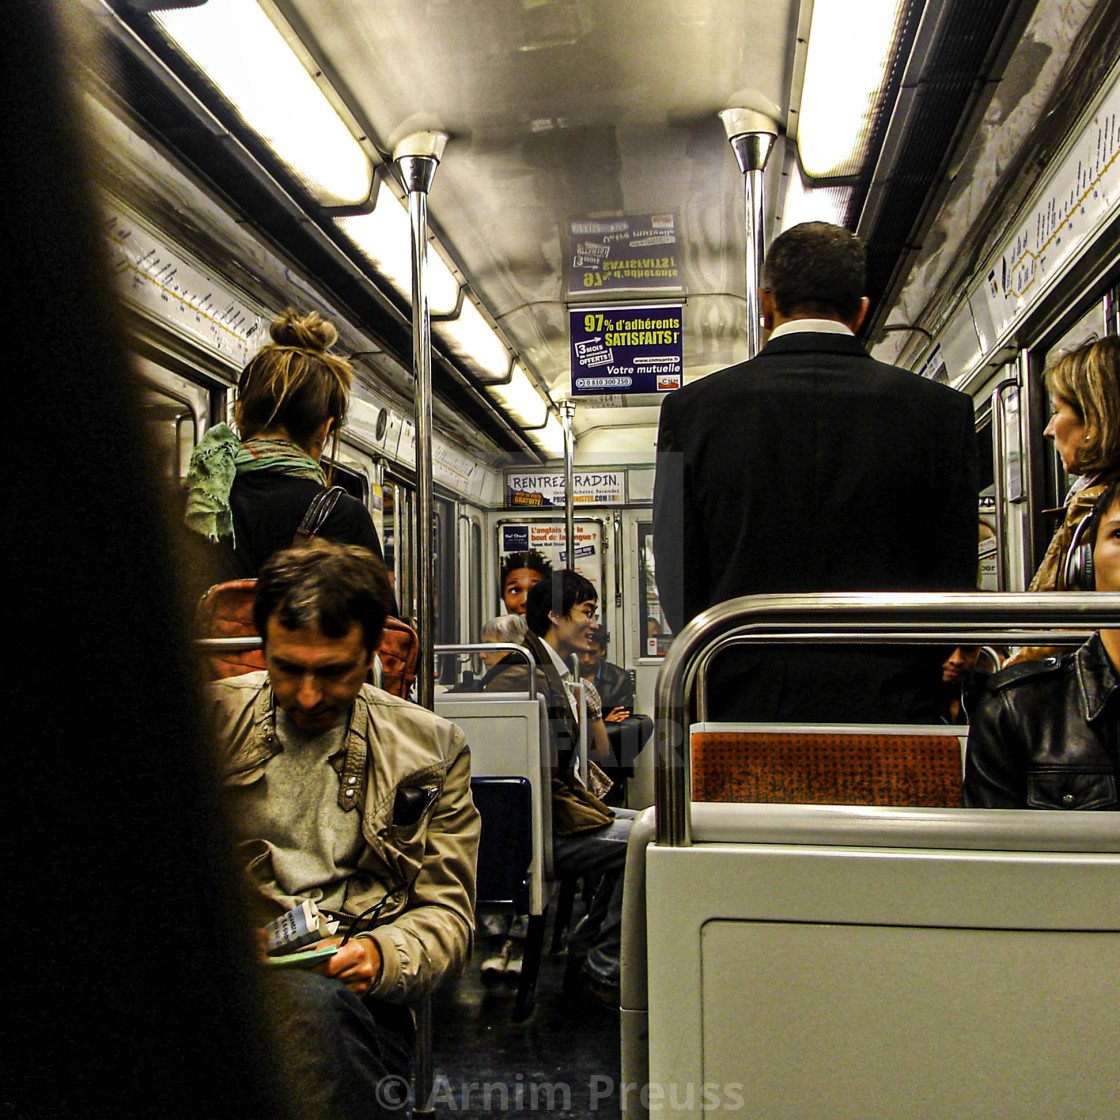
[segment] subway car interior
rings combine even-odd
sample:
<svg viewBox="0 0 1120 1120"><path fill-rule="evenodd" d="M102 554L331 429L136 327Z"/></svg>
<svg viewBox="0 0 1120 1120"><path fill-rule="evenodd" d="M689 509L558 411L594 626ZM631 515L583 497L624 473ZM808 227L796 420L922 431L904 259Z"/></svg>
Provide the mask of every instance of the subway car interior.
<svg viewBox="0 0 1120 1120"><path fill-rule="evenodd" d="M1120 1L1063 0L613 0L76 0L51 6L71 93L149 462L144 493L160 516L177 517L190 455L209 427L233 420L238 376L289 305L333 321L355 378L332 478L371 513L401 611L421 635L419 701L461 723L480 767L486 739L514 742L534 699L488 709L446 690L482 670L475 650L483 623L503 613L504 558L531 549L593 582L611 661L633 672L635 707L657 726L617 781L613 803L638 811L627 866L620 1012L587 1005L569 992L549 856L534 862L535 915L549 919L534 990L483 982L478 963L492 942L481 925L467 972L432 997L430 1048L414 1078L417 1111L438 1115L693 1116L720 1111L765 1119L1119 1117L1120 837L1116 814L996 814L981 810L694 803L667 760L688 729L684 703L708 646L741 616L672 634L655 585L652 512L660 403L675 391L754 356L763 341L757 293L762 260L779 233L809 220L855 231L866 247L869 309L858 336L872 356L971 396L980 451L978 590L959 609L872 603L857 623L881 636L1007 648L1052 625L1081 636L1118 618L1116 596L1047 616L1027 596L1072 480L1044 431L1052 405L1041 374L1064 352L1120 330ZM852 633L843 603L827 618L798 603L765 635Z"/></svg>

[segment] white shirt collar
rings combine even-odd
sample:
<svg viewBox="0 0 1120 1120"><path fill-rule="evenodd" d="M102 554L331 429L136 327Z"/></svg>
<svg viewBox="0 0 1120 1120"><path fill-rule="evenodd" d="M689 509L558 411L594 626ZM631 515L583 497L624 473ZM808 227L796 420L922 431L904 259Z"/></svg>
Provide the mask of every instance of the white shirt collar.
<svg viewBox="0 0 1120 1120"><path fill-rule="evenodd" d="M828 319L805 318L791 320L783 323L774 329L769 336L770 340L786 335L805 333L822 333L844 335L855 337L850 328L845 324L836 320Z"/></svg>
<svg viewBox="0 0 1120 1120"><path fill-rule="evenodd" d="M572 677L570 666L564 661L556 650L551 645L547 640L541 637L541 644L547 652L551 658L553 663L562 679L566 681Z"/></svg>

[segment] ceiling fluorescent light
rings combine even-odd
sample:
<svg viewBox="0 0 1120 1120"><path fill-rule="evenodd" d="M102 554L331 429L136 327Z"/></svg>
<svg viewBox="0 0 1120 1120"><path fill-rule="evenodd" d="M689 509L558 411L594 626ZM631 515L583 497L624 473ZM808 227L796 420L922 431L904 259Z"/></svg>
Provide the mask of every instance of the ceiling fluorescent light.
<svg viewBox="0 0 1120 1120"><path fill-rule="evenodd" d="M815 0L813 11L798 127L798 141L803 169L812 177L856 175L865 156L868 137L896 37L896 28L905 4L900 0L862 0L857 9L847 0Z"/></svg>
<svg viewBox="0 0 1120 1120"><path fill-rule="evenodd" d="M456 354L470 363L482 374L504 379L510 369L511 356L504 343L471 300L465 299L459 316L454 319L433 323L433 330L447 343Z"/></svg>
<svg viewBox="0 0 1120 1120"><path fill-rule="evenodd" d="M813 188L806 184L799 170L795 159L786 178L786 193L782 208L781 231L785 231L793 226L804 222L817 221L838 225L843 224L852 191L851 187L833 187Z"/></svg>
<svg viewBox="0 0 1120 1120"><path fill-rule="evenodd" d="M368 199L373 172L366 154L316 82L273 23L254 0L212 0L200 7L156 13L154 18L170 41L182 50L231 103L248 126L262 138L316 200L325 205L356 204Z"/></svg>
<svg viewBox="0 0 1120 1120"><path fill-rule="evenodd" d="M544 429L528 433L533 436L541 449L552 458L563 458L565 451L564 429L561 423L554 414L550 413Z"/></svg>
<svg viewBox="0 0 1120 1120"><path fill-rule="evenodd" d="M547 403L532 383L520 363L514 363L509 383L486 385L487 391L501 403L507 412L522 423L531 427L539 426L545 422Z"/></svg>
<svg viewBox="0 0 1120 1120"><path fill-rule="evenodd" d="M407 208L382 179L378 185L375 208L367 214L334 219L337 224L385 279L410 303L412 296L411 256L411 224ZM432 314L445 315L454 312L458 299L459 285L447 264L430 243L425 278L429 307Z"/></svg>

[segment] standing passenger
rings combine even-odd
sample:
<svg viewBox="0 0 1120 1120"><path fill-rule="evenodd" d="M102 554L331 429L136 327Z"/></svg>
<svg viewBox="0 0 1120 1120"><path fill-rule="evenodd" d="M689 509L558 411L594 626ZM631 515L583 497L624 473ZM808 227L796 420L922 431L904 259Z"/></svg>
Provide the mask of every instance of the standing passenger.
<svg viewBox="0 0 1120 1120"><path fill-rule="evenodd" d="M352 374L348 361L328 351L337 338L336 328L313 311L302 316L290 307L271 326L272 343L263 347L246 366L239 379L236 420L241 439L224 423L207 431L190 458L186 519L188 526L217 544L216 575L221 580L255 578L260 567L273 553L289 547L312 500L325 489L327 479L320 462L326 445L333 440L332 461L346 414ZM382 561L381 545L368 509L352 496L342 494L316 534L323 539L366 547Z"/></svg>
<svg viewBox="0 0 1120 1120"><path fill-rule="evenodd" d="M666 397L661 410L654 506L656 571L660 601L674 633L705 608L737 596L767 592L968 590L975 587L978 491L973 410L967 395L872 359L854 334L866 315L863 247L853 233L824 223L805 223L776 238L765 264L760 306L771 338L757 357L694 383ZM936 722L940 652L866 647L772 646L764 650L734 649L713 667L710 684L716 718L824 722Z"/></svg>

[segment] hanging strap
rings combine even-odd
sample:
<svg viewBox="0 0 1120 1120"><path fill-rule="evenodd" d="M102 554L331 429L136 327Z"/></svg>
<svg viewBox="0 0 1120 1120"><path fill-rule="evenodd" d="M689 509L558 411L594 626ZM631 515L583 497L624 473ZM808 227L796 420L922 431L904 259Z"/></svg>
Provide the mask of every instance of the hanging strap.
<svg viewBox="0 0 1120 1120"><path fill-rule="evenodd" d="M341 486L336 486L319 491L311 501L293 538L292 547L306 546L316 535L345 491Z"/></svg>

